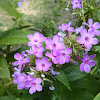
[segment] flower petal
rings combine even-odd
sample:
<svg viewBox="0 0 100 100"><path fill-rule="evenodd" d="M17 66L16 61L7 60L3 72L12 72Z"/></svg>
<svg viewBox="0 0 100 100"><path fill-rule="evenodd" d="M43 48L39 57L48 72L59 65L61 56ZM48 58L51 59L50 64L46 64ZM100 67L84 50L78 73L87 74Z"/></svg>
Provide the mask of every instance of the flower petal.
<svg viewBox="0 0 100 100"><path fill-rule="evenodd" d="M96 62L95 60L90 60L88 64L91 66L95 66Z"/></svg>
<svg viewBox="0 0 100 100"><path fill-rule="evenodd" d="M80 71L83 71L84 67L84 63L83 62L80 66Z"/></svg>
<svg viewBox="0 0 100 100"><path fill-rule="evenodd" d="M89 60L93 59L96 55L97 54L94 54L88 57Z"/></svg>
<svg viewBox="0 0 100 100"><path fill-rule="evenodd" d="M90 41L90 43L94 45L98 44L98 42L99 42L97 38L91 38Z"/></svg>
<svg viewBox="0 0 100 100"><path fill-rule="evenodd" d="M53 37L53 41L54 43L58 43L60 40L60 39L59 35L54 35Z"/></svg>
<svg viewBox="0 0 100 100"><path fill-rule="evenodd" d="M29 93L32 94L35 92L36 92L36 88L37 87L33 86L29 89Z"/></svg>
<svg viewBox="0 0 100 100"><path fill-rule="evenodd" d="M83 45L88 49L91 49L92 47L91 43L87 42Z"/></svg>
<svg viewBox="0 0 100 100"><path fill-rule="evenodd" d="M13 65L15 66L19 65L19 61L15 61Z"/></svg>
<svg viewBox="0 0 100 100"><path fill-rule="evenodd" d="M80 36L77 38L77 42L81 44L85 44L83 43L85 42L82 36Z"/></svg>
<svg viewBox="0 0 100 100"><path fill-rule="evenodd" d="M88 21L91 26L93 24L93 20L90 18L89 17Z"/></svg>
<svg viewBox="0 0 100 100"><path fill-rule="evenodd" d="M90 66L87 64L85 64L84 67L84 71L87 73L89 73L91 70Z"/></svg>
<svg viewBox="0 0 100 100"><path fill-rule="evenodd" d="M35 82L37 83L35 84L39 84L43 81L42 80L41 78L36 78Z"/></svg>
<svg viewBox="0 0 100 100"><path fill-rule="evenodd" d="M18 53L17 52L14 56L14 57L16 60L20 60L21 59L21 55Z"/></svg>
<svg viewBox="0 0 100 100"><path fill-rule="evenodd" d="M30 58L29 57L25 57L27 58L23 59L23 62L26 64L30 62Z"/></svg>
<svg viewBox="0 0 100 100"><path fill-rule="evenodd" d="M72 49L69 47L68 46L65 50L66 55L67 54L71 54L72 53Z"/></svg>
<svg viewBox="0 0 100 100"><path fill-rule="evenodd" d="M42 86L40 85L36 85L36 90L38 91L42 91Z"/></svg>

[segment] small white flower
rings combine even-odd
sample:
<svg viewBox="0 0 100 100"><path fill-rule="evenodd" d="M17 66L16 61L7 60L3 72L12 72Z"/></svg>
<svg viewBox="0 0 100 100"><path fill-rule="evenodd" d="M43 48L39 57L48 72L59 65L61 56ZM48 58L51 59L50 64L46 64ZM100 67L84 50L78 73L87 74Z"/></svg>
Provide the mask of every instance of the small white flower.
<svg viewBox="0 0 100 100"><path fill-rule="evenodd" d="M67 35L62 33L63 32L58 32L58 35L61 37L65 37Z"/></svg>
<svg viewBox="0 0 100 100"><path fill-rule="evenodd" d="M46 76L44 74L40 74L42 75L40 76L44 78Z"/></svg>
<svg viewBox="0 0 100 100"><path fill-rule="evenodd" d="M32 72L28 74L33 75L36 73Z"/></svg>
<svg viewBox="0 0 100 100"><path fill-rule="evenodd" d="M66 11L70 10L68 9L70 8L65 8Z"/></svg>
<svg viewBox="0 0 100 100"><path fill-rule="evenodd" d="M49 89L53 91L55 88L56 87L50 86Z"/></svg>

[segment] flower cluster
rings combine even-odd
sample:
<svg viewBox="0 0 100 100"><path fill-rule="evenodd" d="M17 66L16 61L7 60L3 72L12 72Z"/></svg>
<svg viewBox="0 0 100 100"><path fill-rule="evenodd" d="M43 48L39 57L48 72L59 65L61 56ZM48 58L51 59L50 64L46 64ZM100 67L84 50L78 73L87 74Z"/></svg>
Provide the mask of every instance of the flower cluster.
<svg viewBox="0 0 100 100"><path fill-rule="evenodd" d="M54 34L53 39L47 38L49 37L44 37L43 34L36 32L32 35L31 34L27 35L27 36L30 41L28 43L29 48L30 46L30 50L22 51L21 55L18 53L15 54L14 57L17 61L15 61L13 65L16 66L18 65L18 70L15 66L15 70L16 70L13 75L14 79L13 80L16 85L17 83L17 88L20 89L26 88L24 89L29 89L29 93L32 94L37 91L42 91L42 87L41 83L44 83L45 80L50 82L51 83L51 87L50 85L49 89L54 91L55 87L53 87L52 83L53 82L46 78L46 76L47 74L56 75L60 74L60 72L54 71L54 68L53 63L59 65L63 65L61 64L68 63L70 60L70 54L72 53L72 49L70 47L66 47L65 49L65 45L64 42L62 42L59 35L55 35ZM22 71L27 67L31 70L30 71L25 73L25 72ZM34 60L31 64L31 56L34 56ZM45 45L45 47L43 47L43 42ZM26 52L27 54L24 53ZM49 53L48 51L49 49ZM56 65L55 67L57 67ZM45 73L46 71L46 75Z"/></svg>

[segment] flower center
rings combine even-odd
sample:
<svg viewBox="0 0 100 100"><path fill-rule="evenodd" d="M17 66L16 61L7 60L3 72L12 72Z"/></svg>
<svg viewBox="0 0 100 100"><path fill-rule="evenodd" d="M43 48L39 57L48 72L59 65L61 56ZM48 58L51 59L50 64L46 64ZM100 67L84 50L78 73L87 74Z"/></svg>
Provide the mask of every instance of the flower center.
<svg viewBox="0 0 100 100"><path fill-rule="evenodd" d="M45 67L45 64L40 65L43 67Z"/></svg>
<svg viewBox="0 0 100 100"><path fill-rule="evenodd" d="M34 39L34 42L38 42L38 40Z"/></svg>
<svg viewBox="0 0 100 100"><path fill-rule="evenodd" d="M76 5L79 3L75 2Z"/></svg>
<svg viewBox="0 0 100 100"><path fill-rule="evenodd" d="M54 49L56 46L56 44L54 42L53 45Z"/></svg>
<svg viewBox="0 0 100 100"><path fill-rule="evenodd" d="M62 53L62 56L65 56L65 53Z"/></svg>
<svg viewBox="0 0 100 100"><path fill-rule="evenodd" d="M83 63L88 64L89 60L87 60Z"/></svg>
<svg viewBox="0 0 100 100"><path fill-rule="evenodd" d="M91 26L92 29L95 29L93 28L95 27Z"/></svg>
<svg viewBox="0 0 100 100"><path fill-rule="evenodd" d="M89 37L85 37L85 41L89 41Z"/></svg>
<svg viewBox="0 0 100 100"><path fill-rule="evenodd" d="M33 83L33 86L36 86L36 83Z"/></svg>

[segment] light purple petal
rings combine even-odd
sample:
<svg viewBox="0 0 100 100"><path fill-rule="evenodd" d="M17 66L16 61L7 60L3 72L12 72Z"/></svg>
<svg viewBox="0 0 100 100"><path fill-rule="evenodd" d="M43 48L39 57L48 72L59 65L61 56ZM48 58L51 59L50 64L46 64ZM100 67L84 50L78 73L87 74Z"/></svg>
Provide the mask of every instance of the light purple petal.
<svg viewBox="0 0 100 100"><path fill-rule="evenodd" d="M91 26L93 24L93 20L90 18L89 17L88 21Z"/></svg>
<svg viewBox="0 0 100 100"><path fill-rule="evenodd" d="M72 23L71 20L68 24L68 27L70 27Z"/></svg>
<svg viewBox="0 0 100 100"><path fill-rule="evenodd" d="M47 66L43 68L44 73L45 72L49 70L49 67Z"/></svg>
<svg viewBox="0 0 100 100"><path fill-rule="evenodd" d="M87 73L89 73L91 70L90 66L87 64L85 64L84 67L84 71Z"/></svg>
<svg viewBox="0 0 100 100"><path fill-rule="evenodd" d="M83 22L84 25L89 26L86 22Z"/></svg>
<svg viewBox="0 0 100 100"><path fill-rule="evenodd" d="M29 57L25 57L27 58L23 59L23 62L26 64L30 62L30 58Z"/></svg>
<svg viewBox="0 0 100 100"><path fill-rule="evenodd" d="M95 29L99 29L100 27L100 23L99 22L95 22L93 25L93 26Z"/></svg>
<svg viewBox="0 0 100 100"><path fill-rule="evenodd" d="M90 41L90 43L94 45L98 44L98 42L99 42L97 38L91 38Z"/></svg>
<svg viewBox="0 0 100 100"><path fill-rule="evenodd" d="M79 36L77 39L77 42L81 44L84 44L85 41L84 41L83 37Z"/></svg>
<svg viewBox="0 0 100 100"><path fill-rule="evenodd" d="M81 4L77 4L78 9L79 8L82 8L82 5Z"/></svg>
<svg viewBox="0 0 100 100"><path fill-rule="evenodd" d="M33 39L33 35L29 34L27 36L29 40L32 40Z"/></svg>
<svg viewBox="0 0 100 100"><path fill-rule="evenodd" d="M93 59L96 55L97 54L94 54L88 57L89 60Z"/></svg>
<svg viewBox="0 0 100 100"><path fill-rule="evenodd" d="M36 88L37 87L33 86L29 89L29 93L32 94L35 92L36 92Z"/></svg>
<svg viewBox="0 0 100 100"><path fill-rule="evenodd" d="M54 35L53 37L53 41L54 43L58 43L60 41L60 37L58 35Z"/></svg>
<svg viewBox="0 0 100 100"><path fill-rule="evenodd" d="M84 45L86 48L90 50L92 47L91 43L86 42Z"/></svg>
<svg viewBox="0 0 100 100"><path fill-rule="evenodd" d="M21 55L18 53L17 52L14 56L14 57L16 60L20 60L21 59Z"/></svg>
<svg viewBox="0 0 100 100"><path fill-rule="evenodd" d="M59 56L58 63L60 64L64 64L66 62L66 58L62 56L60 58Z"/></svg>
<svg viewBox="0 0 100 100"><path fill-rule="evenodd" d="M70 55L66 55L66 62L68 63L70 60Z"/></svg>
<svg viewBox="0 0 100 100"><path fill-rule="evenodd" d="M42 86L40 85L36 85L36 90L38 91L42 91Z"/></svg>
<svg viewBox="0 0 100 100"><path fill-rule="evenodd" d="M85 62L87 60L88 54L85 54L83 58L82 62Z"/></svg>
<svg viewBox="0 0 100 100"><path fill-rule="evenodd" d="M15 61L13 65L15 66L19 65L19 61Z"/></svg>
<svg viewBox="0 0 100 100"><path fill-rule="evenodd" d="M99 36L100 35L100 31L98 30L94 30L95 35Z"/></svg>
<svg viewBox="0 0 100 100"><path fill-rule="evenodd" d="M96 62L95 60L90 60L88 64L90 65L88 66L95 66Z"/></svg>
<svg viewBox="0 0 100 100"><path fill-rule="evenodd" d="M68 31L73 32L74 32L74 27L70 27L69 26Z"/></svg>
<svg viewBox="0 0 100 100"><path fill-rule="evenodd" d="M21 54L22 60L24 58L25 52L23 50Z"/></svg>
<svg viewBox="0 0 100 100"><path fill-rule="evenodd" d="M38 71L42 71L42 67L40 66L36 66L36 70Z"/></svg>
<svg viewBox="0 0 100 100"><path fill-rule="evenodd" d="M72 53L72 49L69 47L68 46L65 50L66 55L67 54L71 54Z"/></svg>
<svg viewBox="0 0 100 100"><path fill-rule="evenodd" d="M84 64L83 62L80 66L80 71L82 72L84 69Z"/></svg>
<svg viewBox="0 0 100 100"><path fill-rule="evenodd" d="M18 69L21 69L23 64L19 64Z"/></svg>
<svg viewBox="0 0 100 100"><path fill-rule="evenodd" d="M36 78L35 82L37 83L35 84L39 84L43 81L42 80L41 78Z"/></svg>
<svg viewBox="0 0 100 100"><path fill-rule="evenodd" d="M87 35L87 29L83 28L82 27L80 34L81 32L81 36L84 37Z"/></svg>
<svg viewBox="0 0 100 100"><path fill-rule="evenodd" d="M57 49L64 49L65 48L65 44L62 42L61 42L57 44Z"/></svg>

